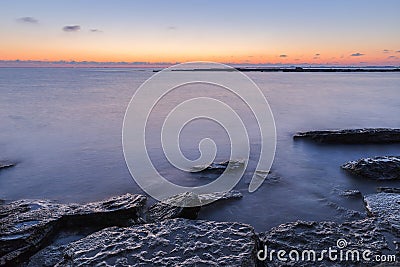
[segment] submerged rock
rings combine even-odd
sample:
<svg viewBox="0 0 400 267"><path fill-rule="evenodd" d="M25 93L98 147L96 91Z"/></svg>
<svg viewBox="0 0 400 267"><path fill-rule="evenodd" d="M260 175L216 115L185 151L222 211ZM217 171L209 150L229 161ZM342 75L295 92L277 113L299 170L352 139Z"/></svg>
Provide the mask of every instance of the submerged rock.
<svg viewBox="0 0 400 267"><path fill-rule="evenodd" d="M384 221L388 223L390 227L398 236L400 239L400 194L394 193L380 193L376 194L369 195L364 197L364 200L368 213L372 216L379 218Z"/></svg>
<svg viewBox="0 0 400 267"><path fill-rule="evenodd" d="M383 157L368 158L360 159L356 161L351 161L343 165L342 164L342 168L354 174L368 178L372 179L381 180L389 180L400 179L400 157L394 156L381 156Z"/></svg>
<svg viewBox="0 0 400 267"><path fill-rule="evenodd" d="M195 221L183 219L174 219L156 223L133 226L126 228L111 227L93 234L85 238L70 244L64 252L62 261L56 266L167 266L256 266L256 257L257 244L254 230L251 226L239 223L204 221Z"/></svg>
<svg viewBox="0 0 400 267"><path fill-rule="evenodd" d="M232 161L214 162L209 165L205 166L204 165L196 166L192 167L192 172L210 172L221 173L225 171L226 169L231 170L233 170L239 168L243 168L245 164L245 161L241 160L232 160Z"/></svg>
<svg viewBox="0 0 400 267"><path fill-rule="evenodd" d="M1 161L0 162L0 170L3 169L9 168L15 166L16 164L11 162Z"/></svg>
<svg viewBox="0 0 400 267"><path fill-rule="evenodd" d="M242 194L239 192L234 190L227 192L218 192L206 194L202 194L198 195L192 192L188 192L171 197L161 202L156 203L149 208L147 212L147 222L155 222L167 219L181 218L192 219L197 219L200 210L202 205L206 205L212 201L215 201L231 199L237 199L242 197Z"/></svg>
<svg viewBox="0 0 400 267"><path fill-rule="evenodd" d="M341 192L340 191L340 195L346 197L352 197L356 198L357 197L361 197L362 195L362 193L358 190L345 190Z"/></svg>
<svg viewBox="0 0 400 267"><path fill-rule="evenodd" d="M146 201L146 196L127 194L119 197L114 197L104 201L81 205L77 204L58 204L50 201L38 200L23 200L14 202L0 206L0 265L9 264L16 264L21 262L37 251L44 245L61 229L71 229L86 226L93 227L93 230L98 230L102 228L116 225L123 226L142 221L141 214Z"/></svg>
<svg viewBox="0 0 400 267"><path fill-rule="evenodd" d="M312 140L321 143L336 143L351 144L374 143L393 143L400 142L400 129L380 128L366 128L362 129L333 130L300 132L294 135L294 139L304 138Z"/></svg>

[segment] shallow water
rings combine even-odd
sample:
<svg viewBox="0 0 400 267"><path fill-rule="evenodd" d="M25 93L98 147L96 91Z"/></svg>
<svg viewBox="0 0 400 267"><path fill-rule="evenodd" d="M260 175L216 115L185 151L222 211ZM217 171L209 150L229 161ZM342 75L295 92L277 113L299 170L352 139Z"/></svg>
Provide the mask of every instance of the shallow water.
<svg viewBox="0 0 400 267"><path fill-rule="evenodd" d="M188 86L170 94L159 103L150 117L147 141L151 159L159 171L173 182L189 186L207 183L213 180L213 176L185 173L174 169L166 160L161 151L159 136L163 119L176 104L196 96L210 96L228 102L242 117L249 132L251 144L250 166L243 180L236 188L244 194L243 199L218 203L201 211L200 218L217 220L238 221L252 224L259 232L281 223L300 219L345 221L344 209L364 211L362 200L340 197L340 190L359 189L363 194L375 192L377 186L400 186L399 182L376 182L349 175L339 168L342 163L362 157L400 154L400 145L319 145L311 142L293 141L292 136L295 132L304 130L370 127L400 127L400 75L396 73L247 73L262 90L269 102L275 118L278 138L276 155L271 174L258 191L250 194L246 191L251 177L251 168L257 160L260 144L256 123L246 106L234 96L220 88ZM154 73L150 70L124 69L63 69L33 68L23 69L1 68L0 73L0 160L18 161L18 166L0 171L0 199L47 198L63 202L84 202L98 200L127 192L143 193L130 176L123 157L121 139L121 129L125 109L137 87ZM229 158L229 146L226 133L215 123L208 121L196 121L184 128L180 139L184 154L191 159L198 157L198 142L205 137L212 137L218 145L217 161Z"/></svg>

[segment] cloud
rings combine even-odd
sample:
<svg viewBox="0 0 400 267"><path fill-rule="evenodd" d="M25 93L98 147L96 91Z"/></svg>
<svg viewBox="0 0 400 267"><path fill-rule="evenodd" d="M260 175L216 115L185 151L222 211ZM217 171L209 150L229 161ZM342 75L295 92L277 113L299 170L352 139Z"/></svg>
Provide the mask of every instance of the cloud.
<svg viewBox="0 0 400 267"><path fill-rule="evenodd" d="M177 27L175 26L169 26L168 25L167 30L177 30Z"/></svg>
<svg viewBox="0 0 400 267"><path fill-rule="evenodd" d="M363 56L366 54L358 53L359 52L351 54L352 57L356 57Z"/></svg>
<svg viewBox="0 0 400 267"><path fill-rule="evenodd" d="M387 49L385 49L384 48L383 53L389 53L391 51Z"/></svg>
<svg viewBox="0 0 400 267"><path fill-rule="evenodd" d="M99 29L90 29L90 32L97 33L102 33L103 31Z"/></svg>
<svg viewBox="0 0 400 267"><path fill-rule="evenodd" d="M400 50L399 50L397 51L396 52L396 53L400 53Z"/></svg>
<svg viewBox="0 0 400 267"><path fill-rule="evenodd" d="M282 54L278 57L283 58L289 57L285 54Z"/></svg>
<svg viewBox="0 0 400 267"><path fill-rule="evenodd" d="M389 56L388 59L397 59L397 56Z"/></svg>
<svg viewBox="0 0 400 267"><path fill-rule="evenodd" d="M317 57L321 55L318 53L314 55Z"/></svg>
<svg viewBox="0 0 400 267"><path fill-rule="evenodd" d="M78 25L68 25L63 27L63 31L68 32L76 32L80 30L82 28Z"/></svg>
<svg viewBox="0 0 400 267"><path fill-rule="evenodd" d="M18 18L17 21L20 22L24 23L37 24L39 21L36 19L32 17L20 17L22 18Z"/></svg>

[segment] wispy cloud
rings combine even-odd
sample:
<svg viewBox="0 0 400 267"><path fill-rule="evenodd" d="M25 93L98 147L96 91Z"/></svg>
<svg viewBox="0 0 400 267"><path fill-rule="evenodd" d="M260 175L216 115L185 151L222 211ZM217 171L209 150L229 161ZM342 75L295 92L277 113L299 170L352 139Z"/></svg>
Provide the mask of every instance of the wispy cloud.
<svg viewBox="0 0 400 267"><path fill-rule="evenodd" d="M103 31L99 29L90 29L90 32L97 33L102 33Z"/></svg>
<svg viewBox="0 0 400 267"><path fill-rule="evenodd" d="M17 21L23 23L37 24L39 21L36 19L32 17L20 17L22 18L18 18Z"/></svg>
<svg viewBox="0 0 400 267"><path fill-rule="evenodd" d="M357 57L366 55L358 52L356 53L351 54L352 57Z"/></svg>
<svg viewBox="0 0 400 267"><path fill-rule="evenodd" d="M397 59L399 57L395 56L389 56L388 59Z"/></svg>
<svg viewBox="0 0 400 267"><path fill-rule="evenodd" d="M396 52L396 53L400 53L400 50L399 50L397 51Z"/></svg>
<svg viewBox="0 0 400 267"><path fill-rule="evenodd" d="M285 54L282 54L278 57L283 58L285 58L289 56Z"/></svg>
<svg viewBox="0 0 400 267"><path fill-rule="evenodd" d="M169 26L168 25L167 30L177 30L177 27L175 26Z"/></svg>
<svg viewBox="0 0 400 267"><path fill-rule="evenodd" d="M383 53L389 53L391 51L387 49L385 49L384 48Z"/></svg>
<svg viewBox="0 0 400 267"><path fill-rule="evenodd" d="M82 28L78 25L68 25L63 27L63 31L68 32L76 32L80 30Z"/></svg>

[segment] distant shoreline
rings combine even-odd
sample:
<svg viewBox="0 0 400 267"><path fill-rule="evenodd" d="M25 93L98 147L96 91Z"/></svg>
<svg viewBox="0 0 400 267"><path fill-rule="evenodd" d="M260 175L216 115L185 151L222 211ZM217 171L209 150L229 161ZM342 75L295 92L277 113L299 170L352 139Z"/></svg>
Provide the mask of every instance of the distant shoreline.
<svg viewBox="0 0 400 267"><path fill-rule="evenodd" d="M400 68L308 68L297 67L293 68L246 68L224 69L192 69L172 70L175 71L233 71L235 70L243 72L400 72ZM153 70L153 72L157 72L161 70Z"/></svg>

